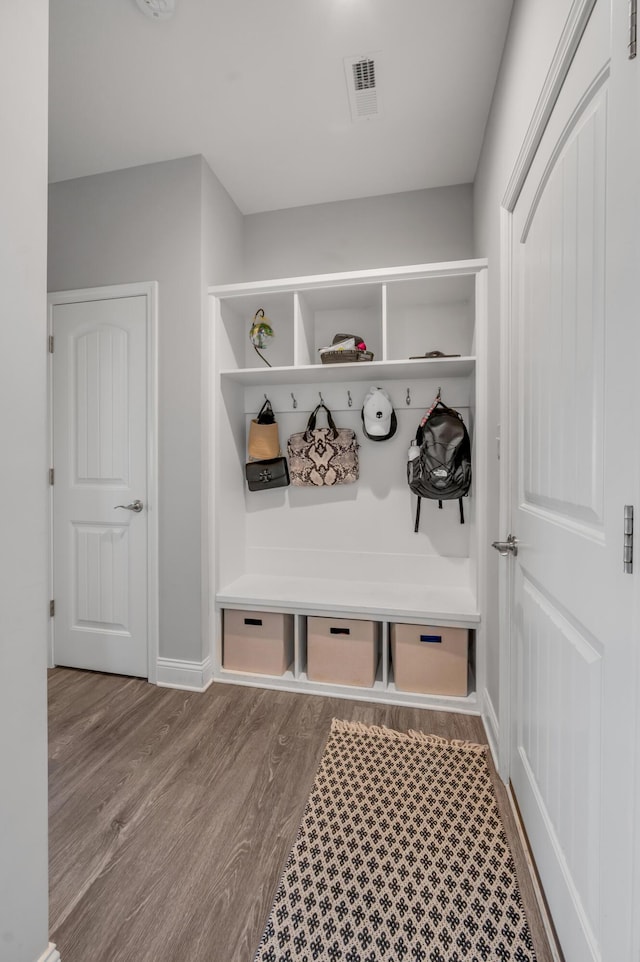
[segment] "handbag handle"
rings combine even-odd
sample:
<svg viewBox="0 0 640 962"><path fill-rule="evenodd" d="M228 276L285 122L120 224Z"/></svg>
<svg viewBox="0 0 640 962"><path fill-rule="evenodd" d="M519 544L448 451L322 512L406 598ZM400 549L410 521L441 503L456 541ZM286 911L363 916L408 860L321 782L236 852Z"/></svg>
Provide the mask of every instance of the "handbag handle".
<svg viewBox="0 0 640 962"><path fill-rule="evenodd" d="M338 434L338 430L332 416L330 411L324 403L319 403L311 414L307 423L307 427L305 433L305 440L307 441L311 440L311 433L316 429L316 420L318 412L322 408L326 411L328 424L333 433L333 437L336 438Z"/></svg>

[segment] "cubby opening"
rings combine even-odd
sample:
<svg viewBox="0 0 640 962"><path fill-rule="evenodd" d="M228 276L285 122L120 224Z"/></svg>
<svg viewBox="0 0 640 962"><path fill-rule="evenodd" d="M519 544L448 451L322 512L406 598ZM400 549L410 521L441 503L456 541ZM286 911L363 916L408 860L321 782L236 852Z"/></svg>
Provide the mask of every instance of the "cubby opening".
<svg viewBox="0 0 640 962"><path fill-rule="evenodd" d="M334 288L323 288L305 291L299 295L300 321L305 334L304 340L308 350L307 359L301 363L322 364L320 350L331 345L337 334L354 334L364 341L368 350L373 352L375 360L383 360L382 330L382 285L376 284Z"/></svg>
<svg viewBox="0 0 640 962"><path fill-rule="evenodd" d="M475 278L468 276L421 278L408 281L391 281L386 286L386 326L387 334L386 355L388 360L421 357L433 351L439 351L446 355L474 356L475 296Z"/></svg>
<svg viewBox="0 0 640 962"><path fill-rule="evenodd" d="M294 364L294 298L292 293L275 292L264 294L257 293L218 301L220 318L217 347L219 354L219 369L224 370L260 368L270 366L275 368L288 367ZM273 331L273 337L267 339L266 345L261 351L268 364L256 352L249 335L254 320L266 320ZM264 319L261 314L256 318L259 311L264 311Z"/></svg>

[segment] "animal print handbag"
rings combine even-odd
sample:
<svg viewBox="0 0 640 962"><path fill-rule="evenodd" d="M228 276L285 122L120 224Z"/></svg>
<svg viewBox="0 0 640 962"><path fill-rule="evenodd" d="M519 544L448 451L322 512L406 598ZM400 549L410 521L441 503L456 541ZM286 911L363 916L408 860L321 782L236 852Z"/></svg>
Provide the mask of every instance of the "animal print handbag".
<svg viewBox="0 0 640 962"><path fill-rule="evenodd" d="M358 445L354 430L337 428L329 409L321 402L310 415L305 431L290 436L287 445L291 484L301 486L329 486L357 481L359 476ZM328 428L316 427L317 414L322 407L327 413Z"/></svg>

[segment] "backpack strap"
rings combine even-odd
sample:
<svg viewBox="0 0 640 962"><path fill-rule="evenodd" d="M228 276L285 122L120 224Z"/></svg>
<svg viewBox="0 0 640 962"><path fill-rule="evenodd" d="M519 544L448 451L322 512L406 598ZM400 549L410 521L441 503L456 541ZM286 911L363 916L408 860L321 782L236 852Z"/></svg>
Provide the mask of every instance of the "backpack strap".
<svg viewBox="0 0 640 962"><path fill-rule="evenodd" d="M416 534L419 529L420 514L421 506L421 497L417 495L417 501L414 531ZM459 498L459 502L460 524L464 524L465 522L464 516L463 499ZM443 505L442 501L438 501L439 508L442 509Z"/></svg>

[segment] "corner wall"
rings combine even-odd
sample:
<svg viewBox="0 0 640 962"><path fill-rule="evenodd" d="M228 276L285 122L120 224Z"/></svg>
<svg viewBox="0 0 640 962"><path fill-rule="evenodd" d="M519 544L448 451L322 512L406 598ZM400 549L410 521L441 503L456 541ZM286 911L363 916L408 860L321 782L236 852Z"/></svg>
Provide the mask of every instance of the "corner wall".
<svg viewBox="0 0 640 962"><path fill-rule="evenodd" d="M208 283L239 271L241 251L238 226L242 216L212 173L204 173L201 155L51 184L49 195L49 291L57 291L138 281L158 281L159 481L160 656L173 662L200 665L204 660L202 621L202 540L206 533L202 513L201 407L203 291ZM203 257L204 237L208 244Z"/></svg>
<svg viewBox="0 0 640 962"><path fill-rule="evenodd" d="M30 962L59 956L48 944L46 647L48 586L47 557L46 416L46 241L48 0L4 0L0 36L0 80L3 93L0 105L3 145L0 155L0 277L3 293L3 318L0 328L0 432L3 453L0 492L4 507L0 543L0 959L4 962Z"/></svg>

